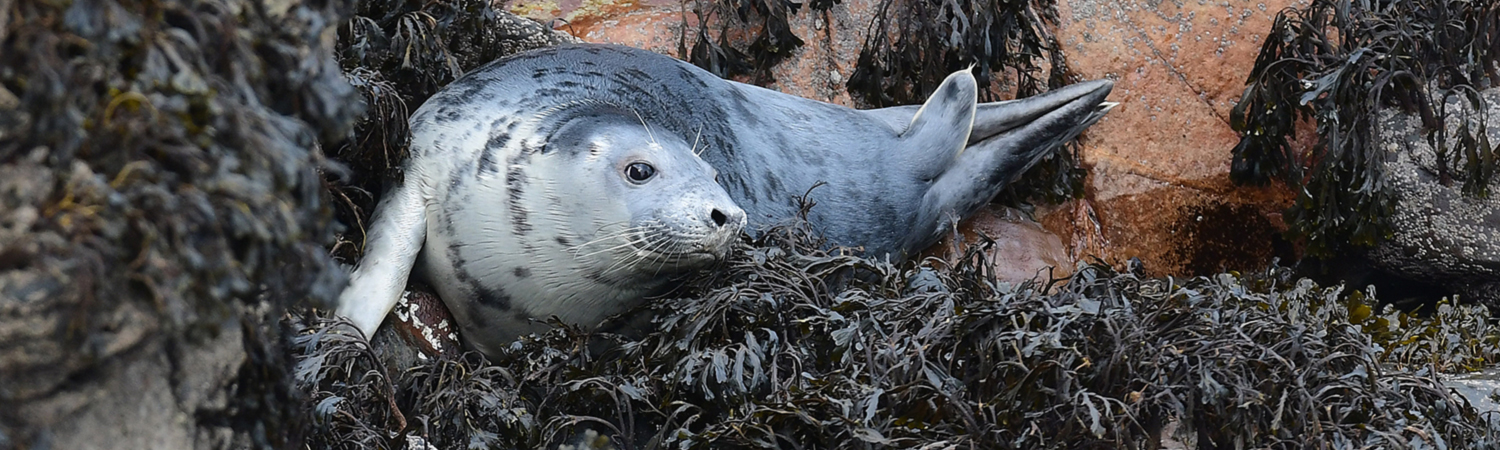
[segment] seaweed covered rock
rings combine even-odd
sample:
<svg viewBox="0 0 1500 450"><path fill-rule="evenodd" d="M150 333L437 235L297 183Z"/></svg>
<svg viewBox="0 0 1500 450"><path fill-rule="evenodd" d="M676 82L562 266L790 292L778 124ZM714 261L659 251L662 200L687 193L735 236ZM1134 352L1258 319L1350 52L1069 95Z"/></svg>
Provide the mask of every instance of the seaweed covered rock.
<svg viewBox="0 0 1500 450"><path fill-rule="evenodd" d="M1176 439L1204 448L1495 448L1499 436L1462 397L1452 396L1434 377L1433 368L1464 368L1496 362L1496 330L1482 308L1452 308L1435 322L1374 309L1373 298L1290 278L1283 268L1252 276L1223 275L1188 279L1144 279L1091 265L1060 286L1001 284L985 271L980 251L949 271L896 266L825 251L802 233L772 233L746 246L725 268L685 289L684 296L650 304L657 330L637 339L563 327L521 340L494 362L477 357L430 360L398 371L382 367L366 343L346 324L313 320L300 342L298 374L316 397L315 415L326 431L311 442L353 448L400 445L391 438L423 441L438 447L549 448L594 430L619 448L1151 448L1162 441L1166 423L1178 422Z"/></svg>
<svg viewBox="0 0 1500 450"><path fill-rule="evenodd" d="M1382 3L1316 0L1279 12L1265 40L1243 94L1228 118L1241 139L1234 149L1231 175L1238 183L1263 184L1274 179L1292 187L1297 196L1285 217L1292 235L1304 245L1311 256L1326 257L1377 245L1391 235L1397 207L1396 187L1390 175L1382 109L1393 106L1420 116L1435 159L1424 164L1443 187L1458 186L1463 194L1483 198L1494 177L1499 149L1488 144L1481 121L1465 127L1442 123L1449 100L1456 97L1483 103L1475 91L1499 81L1500 43L1500 3L1453 0L1402 0ZM1316 142L1310 147L1298 147L1294 142L1308 138L1308 124L1316 124ZM1469 125L1475 116L1454 112L1458 124ZM1413 235L1396 245L1415 251ZM1414 199L1430 194L1415 194L1410 184L1402 194ZM1449 238L1419 238L1439 243ZM1460 249L1441 251L1457 255Z"/></svg>
<svg viewBox="0 0 1500 450"><path fill-rule="evenodd" d="M288 448L298 446L302 428L278 320L292 302L330 300L341 286L341 275L323 249L332 239L331 213L321 196L319 139L342 135L352 123L360 104L333 61L327 37L350 4L338 1L285 2L84 0L58 2L0 1L0 405L0 448L192 448L229 445Z"/></svg>
<svg viewBox="0 0 1500 450"><path fill-rule="evenodd" d="M1487 180L1489 196L1468 195L1464 191L1465 180L1442 182L1443 171L1438 167L1446 159L1457 159L1456 164L1464 165L1466 159L1485 156L1459 151L1462 147L1435 146L1429 130L1424 130L1420 115L1386 107L1380 114L1379 145L1384 153L1381 164L1395 204L1393 213L1389 219L1390 235L1370 249L1371 260L1380 268L1407 278L1437 283L1458 294L1463 301L1475 301L1500 309L1500 196L1500 179ZM1477 109L1466 96L1456 95L1446 100L1445 131L1448 135L1480 139L1475 144L1491 148L1500 143L1500 88L1474 93L1483 99L1483 110Z"/></svg>

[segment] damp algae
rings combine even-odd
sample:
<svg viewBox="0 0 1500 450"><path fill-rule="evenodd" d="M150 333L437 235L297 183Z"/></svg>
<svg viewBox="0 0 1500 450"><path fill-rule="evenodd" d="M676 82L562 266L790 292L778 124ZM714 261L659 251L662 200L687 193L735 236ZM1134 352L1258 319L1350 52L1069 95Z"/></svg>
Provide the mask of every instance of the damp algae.
<svg viewBox="0 0 1500 450"><path fill-rule="evenodd" d="M1196 442L1199 448L1427 448L1496 448L1498 432L1463 397L1450 394L1433 370L1459 370L1496 363L1496 329L1484 308L1449 308L1433 319L1377 310L1374 296L1339 286L1321 287L1278 266L1258 273L1152 280L1088 264L1070 278L1013 284L997 282L977 249L954 267L897 266L828 249L805 226L778 229L740 246L726 265L636 312L653 316L651 329L637 337L587 332L560 324L547 333L529 335L489 361L474 352L457 359L438 358L405 368L384 367L346 321L309 318L297 360L325 426L312 443L367 449L413 438L440 447L550 448L591 432L608 439L608 448L983 448L1156 448L1171 423L1178 441Z"/></svg>

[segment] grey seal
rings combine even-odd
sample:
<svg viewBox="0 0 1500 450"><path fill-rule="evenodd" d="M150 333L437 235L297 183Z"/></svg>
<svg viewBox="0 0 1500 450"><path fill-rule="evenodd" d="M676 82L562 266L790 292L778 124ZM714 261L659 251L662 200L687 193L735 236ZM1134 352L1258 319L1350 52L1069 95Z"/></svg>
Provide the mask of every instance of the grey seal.
<svg viewBox="0 0 1500 450"><path fill-rule="evenodd" d="M592 326L659 290L673 275L702 268L722 258L745 224L745 214L714 180L715 170L696 154L691 143L642 121L629 106L606 99L573 99L558 102L544 91L517 97L510 103L476 102L470 92L449 88L432 97L410 117L411 153L403 168L404 179L389 189L377 206L367 234L365 253L339 301L339 311L370 337L398 299L413 271L432 285L453 315L465 343L491 356L518 334L545 328L541 321L555 315L565 322Z"/></svg>
<svg viewBox="0 0 1500 450"><path fill-rule="evenodd" d="M340 310L369 334L396 300L420 252L421 267L455 315L466 340L487 353L527 329L521 321L552 315L587 326L634 303L661 282L655 271L628 271L601 280L598 273L573 267L620 264L678 270L703 266L748 221L750 232L797 218L800 196L809 192L816 203L807 221L833 244L860 247L869 256L899 259L916 254L990 199L1033 164L1101 118L1114 105L1104 101L1113 84L1105 80L1081 83L1022 100L979 104L977 83L967 70L950 74L924 105L860 111L722 79L682 61L648 51L612 45L579 44L546 48L505 57L467 73L427 101L411 119L413 142L405 183L393 189L376 209L365 256L340 300ZM651 214L632 214L633 225L669 217L691 234L693 244L652 242L645 238L624 238L593 227L616 222L626 212L585 208L610 203L587 199L627 187L631 157L615 156L613 163L574 168L565 155L624 155L649 145L668 161L660 170L680 177L666 195L651 196L637 206L657 208ZM714 250L659 259L654 265L627 262L644 247L676 249L680 246ZM596 242L601 252L578 247ZM650 288L623 289L621 283ZM573 258L595 258L583 265Z"/></svg>
<svg viewBox="0 0 1500 450"><path fill-rule="evenodd" d="M686 62L644 50L612 45L581 44L552 47L515 55L476 69L446 88L471 103L496 108L538 95L557 105L580 101L606 101L627 105L646 122L684 140L701 142L701 157L720 172L719 182L748 214L751 231L795 217L799 207L795 199L821 182L825 184L812 192L816 204L807 220L834 244L863 247L866 255L899 259L915 254L995 195L1029 167L1102 117L1114 104L1103 102L1113 86L1108 80L1080 83L1023 100L978 104L976 82L968 70L951 74L923 105L861 111L721 79ZM442 109L456 114L466 109L457 103Z"/></svg>

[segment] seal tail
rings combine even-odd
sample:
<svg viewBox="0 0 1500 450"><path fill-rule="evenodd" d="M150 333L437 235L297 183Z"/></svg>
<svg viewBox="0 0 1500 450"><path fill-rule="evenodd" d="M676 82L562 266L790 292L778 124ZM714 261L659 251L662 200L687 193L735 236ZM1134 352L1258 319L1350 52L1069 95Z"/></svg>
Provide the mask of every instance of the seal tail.
<svg viewBox="0 0 1500 450"><path fill-rule="evenodd" d="M918 224L934 226L930 231L911 233L912 241L906 247L909 252L919 250L934 241L959 219L970 215L1037 162L1102 118L1116 104L1104 101L1112 89L1112 81L1098 80L1073 85L1021 100L983 104L977 107L972 130L966 140L968 145L935 181L924 197Z"/></svg>
<svg viewBox="0 0 1500 450"><path fill-rule="evenodd" d="M339 296L337 313L351 320L367 338L372 337L379 325L398 301L404 290L417 256L425 241L426 223L425 203L417 181L409 178L391 188L377 207L366 236L365 250L359 266L350 277L350 283Z"/></svg>

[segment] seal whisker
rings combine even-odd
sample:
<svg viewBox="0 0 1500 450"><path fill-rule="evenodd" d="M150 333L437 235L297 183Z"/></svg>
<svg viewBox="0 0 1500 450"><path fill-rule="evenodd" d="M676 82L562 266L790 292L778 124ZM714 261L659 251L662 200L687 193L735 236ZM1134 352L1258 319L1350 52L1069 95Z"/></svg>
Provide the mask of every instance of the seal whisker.
<svg viewBox="0 0 1500 450"><path fill-rule="evenodd" d="M606 233L597 234L597 237L586 242L568 247L568 250L574 251L628 234L632 232L636 232L640 231L638 227L630 227Z"/></svg>
<svg viewBox="0 0 1500 450"><path fill-rule="evenodd" d="M630 108L631 112L635 114L642 126L645 130L651 143L654 144L659 145L650 128L644 118L639 112L639 111L633 108Z"/></svg>
<svg viewBox="0 0 1500 450"><path fill-rule="evenodd" d="M612 232L603 233L594 239L583 243L568 247L567 250L577 255L580 250L588 246L601 243L633 233L638 233L645 230L643 226L637 226L633 227L628 227ZM606 225L598 229L601 230L611 225ZM619 224L611 224L614 225L621 225Z"/></svg>
<svg viewBox="0 0 1500 450"><path fill-rule="evenodd" d="M625 258L618 259L601 273L608 274L616 271L635 267L653 253L655 248L667 242L663 239L656 239L649 231L654 228L662 225L661 221L652 219L644 222L638 226L629 228L636 232L632 239L627 239L627 244L634 247L638 250L627 254Z"/></svg>
<svg viewBox="0 0 1500 450"><path fill-rule="evenodd" d="M624 241L622 243L590 252L580 254L575 252L575 258L585 258L596 255L617 250L628 247L639 247L646 241L642 238L637 237L633 238L622 234L612 237L623 237Z"/></svg>
<svg viewBox="0 0 1500 450"><path fill-rule="evenodd" d="M599 273L603 275L609 275L635 266L639 261L644 259L644 256L634 253L633 253L624 258L622 258L616 261L603 271Z"/></svg>
<svg viewBox="0 0 1500 450"><path fill-rule="evenodd" d="M625 258L618 260L605 270L602 274L610 274L622 270L634 268L641 262L646 260L652 251L642 249L631 253ZM650 248L659 244L648 244Z"/></svg>
<svg viewBox="0 0 1500 450"><path fill-rule="evenodd" d="M609 273L619 270L632 269L637 268L649 259L654 259L658 263L653 276L659 275L661 269L665 268L667 264L675 261L682 253L675 250L684 244L678 237L664 232L643 234L647 244L639 247L638 251L633 253L631 258L617 262L604 272ZM654 229L665 226L661 220L652 220L643 223L643 227Z"/></svg>
<svg viewBox="0 0 1500 450"><path fill-rule="evenodd" d="M703 127L701 124L696 131L694 140L690 149L695 156L701 156L702 151L707 149L706 144L701 151L698 148L698 144L700 140Z"/></svg>
<svg viewBox="0 0 1500 450"><path fill-rule="evenodd" d="M676 257L680 256L682 253L673 248L671 253L661 252L669 257L659 258L656 267L653 272L653 277L659 276L662 269L666 267L667 263ZM683 241L676 239L668 239L667 242L673 247L678 247L683 245Z"/></svg>

